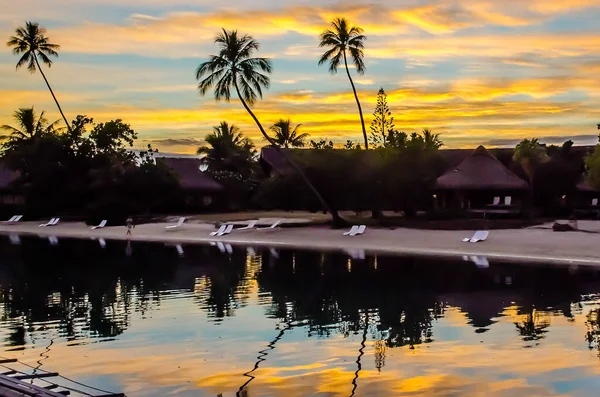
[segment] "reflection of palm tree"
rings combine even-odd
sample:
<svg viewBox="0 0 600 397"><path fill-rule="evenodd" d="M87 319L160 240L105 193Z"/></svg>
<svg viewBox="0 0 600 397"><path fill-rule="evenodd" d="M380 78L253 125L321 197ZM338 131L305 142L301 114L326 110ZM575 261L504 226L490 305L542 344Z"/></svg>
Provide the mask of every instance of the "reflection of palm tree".
<svg viewBox="0 0 600 397"><path fill-rule="evenodd" d="M586 324L588 330L586 336L586 341L587 339L589 350L594 349L594 344L599 351L598 355L600 356L600 309L591 310L587 315Z"/></svg>
<svg viewBox="0 0 600 397"><path fill-rule="evenodd" d="M544 334L548 332L547 328L551 325L547 319L540 319L540 317L535 309L532 309L530 313L528 313L525 321L521 323L515 323L515 325L521 336L522 336L524 341L537 341L544 338Z"/></svg>
<svg viewBox="0 0 600 397"><path fill-rule="evenodd" d="M369 325L369 315L367 311L365 318L365 323L361 342L361 346L359 350L359 354L356 361L357 365L357 370L355 371L355 375L352 381L353 388L350 397L354 396L357 388L357 382L359 375L360 370L361 371L362 367L361 363L361 359L364 354L364 348L366 347L365 342L366 344L366 338Z"/></svg>

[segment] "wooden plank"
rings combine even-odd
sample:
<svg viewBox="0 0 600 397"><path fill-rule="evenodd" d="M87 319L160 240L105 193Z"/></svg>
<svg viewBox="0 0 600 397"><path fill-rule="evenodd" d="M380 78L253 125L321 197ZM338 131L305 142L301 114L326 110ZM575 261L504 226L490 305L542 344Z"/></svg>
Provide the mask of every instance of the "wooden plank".
<svg viewBox="0 0 600 397"><path fill-rule="evenodd" d="M49 372L49 373L29 374L24 375L20 375L12 377L14 379L22 380L35 379L51 377L55 377L59 375L58 373L54 372Z"/></svg>
<svg viewBox="0 0 600 397"><path fill-rule="evenodd" d="M17 359L0 359L0 364L10 363L14 363L18 361Z"/></svg>

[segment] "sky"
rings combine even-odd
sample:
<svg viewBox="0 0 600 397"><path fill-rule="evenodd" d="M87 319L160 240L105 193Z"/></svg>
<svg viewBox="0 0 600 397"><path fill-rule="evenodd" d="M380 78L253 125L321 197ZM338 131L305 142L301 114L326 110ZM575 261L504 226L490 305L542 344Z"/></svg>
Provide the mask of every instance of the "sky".
<svg viewBox="0 0 600 397"><path fill-rule="evenodd" d="M360 121L348 79L343 70L334 75L317 63L321 52L318 36L335 17L343 17L363 28L367 37L365 53L366 73L360 76L351 68L369 130L379 88L384 87L397 129L411 134L427 127L440 134L446 147L511 146L524 137L538 137L549 145L571 139L577 144L595 144L599 138L596 124L600 122L600 0L363 0L341 1L319 0L241 0L226 3L204 0L24 0L3 3L0 18L0 35L7 40L25 20L36 21L46 28L50 41L61 45L59 57L46 73L69 120L82 113L98 122L121 118L139 133L138 148L150 143L164 153L194 153L207 134L223 120L235 124L259 146L263 144L258 129L235 96L230 103L215 102L212 92L203 97L198 94L195 68L218 51L213 39L222 27L252 35L261 45L257 56L272 58L274 68L269 91L252 108L266 128L281 118L289 118L314 139L326 138L338 143L362 140ZM0 54L0 124L13 124L12 115L17 108L33 106L53 121L60 117L40 75L14 69L18 58L6 47Z"/></svg>

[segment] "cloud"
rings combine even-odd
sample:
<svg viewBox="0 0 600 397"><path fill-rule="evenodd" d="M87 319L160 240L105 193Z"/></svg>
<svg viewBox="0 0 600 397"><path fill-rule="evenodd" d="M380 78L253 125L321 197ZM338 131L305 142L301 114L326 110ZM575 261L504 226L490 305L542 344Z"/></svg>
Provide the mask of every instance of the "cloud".
<svg viewBox="0 0 600 397"><path fill-rule="evenodd" d="M204 140L193 138L168 138L164 139L157 139L150 141L154 144L165 146L195 146L197 147L205 144Z"/></svg>

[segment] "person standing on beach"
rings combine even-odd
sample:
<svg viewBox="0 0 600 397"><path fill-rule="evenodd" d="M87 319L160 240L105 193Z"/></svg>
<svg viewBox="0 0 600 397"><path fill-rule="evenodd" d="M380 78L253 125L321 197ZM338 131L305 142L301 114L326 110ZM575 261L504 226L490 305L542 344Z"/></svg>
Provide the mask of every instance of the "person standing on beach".
<svg viewBox="0 0 600 397"><path fill-rule="evenodd" d="M130 236L132 235L132 231L135 226L133 222L133 221L132 217L128 217L126 221L127 230L126 235L126 236Z"/></svg>

